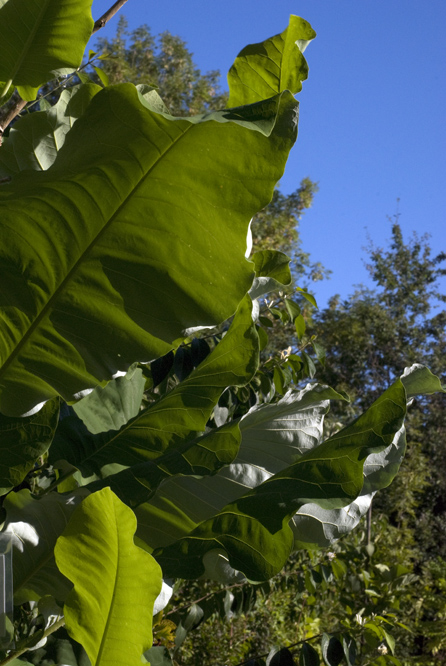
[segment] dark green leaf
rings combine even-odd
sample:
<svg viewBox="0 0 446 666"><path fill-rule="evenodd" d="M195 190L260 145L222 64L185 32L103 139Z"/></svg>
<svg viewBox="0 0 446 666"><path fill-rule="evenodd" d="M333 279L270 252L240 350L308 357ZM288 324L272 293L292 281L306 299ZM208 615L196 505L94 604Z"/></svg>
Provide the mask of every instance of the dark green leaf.
<svg viewBox="0 0 446 666"><path fill-rule="evenodd" d="M295 662L290 651L286 648L273 648L270 652L267 658L266 662L266 666L295 666Z"/></svg>
<svg viewBox="0 0 446 666"><path fill-rule="evenodd" d="M342 642L345 658L348 666L355 666L356 662L357 649L356 642L353 638L348 635L342 634Z"/></svg>
<svg viewBox="0 0 446 666"><path fill-rule="evenodd" d="M220 548L227 552L231 566L243 572L252 580L266 580L281 569L293 546L293 534L288 522L301 506L313 502L325 509L339 508L348 504L357 497L363 486L363 462L369 454L385 449L401 426L406 410L406 397L402 382L398 380L358 419L351 425L300 457L294 464L282 470L218 512L214 517L200 524L194 531L156 554L165 573L174 571L181 577L196 577L203 573L202 556L209 550Z"/></svg>
<svg viewBox="0 0 446 666"><path fill-rule="evenodd" d="M268 335L265 330L261 327L257 327L257 331L259 336L260 347L260 351L263 351L266 347L268 345L268 341L269 341Z"/></svg>
<svg viewBox="0 0 446 666"><path fill-rule="evenodd" d="M171 350L167 354L153 361L150 365L153 382L153 386L156 387L164 380L169 373L173 366L174 362L174 354Z"/></svg>
<svg viewBox="0 0 446 666"><path fill-rule="evenodd" d="M203 431L221 394L227 386L240 386L250 381L258 366L258 338L251 315L252 301L247 295L241 303L228 332L207 358L182 382L156 402L142 411L118 431L111 431L87 437L76 420L69 417L62 421L50 451L50 461L65 460L80 470L84 476L101 473L102 467L115 463L130 466L150 460L155 460L166 452L180 447L186 441L192 441Z"/></svg>
<svg viewBox="0 0 446 666"><path fill-rule="evenodd" d="M201 362L205 360L211 351L208 343L204 339L198 338L194 338L192 341L191 346L192 360L194 367L198 366Z"/></svg>
<svg viewBox="0 0 446 666"><path fill-rule="evenodd" d="M285 305L289 313L291 320L293 324L296 319L301 313L301 309L297 303L286 297L285 301Z"/></svg>
<svg viewBox="0 0 446 666"><path fill-rule="evenodd" d="M281 367L277 366L274 368L273 379L276 391L279 395L284 395L286 391L286 378L284 373Z"/></svg>
<svg viewBox="0 0 446 666"><path fill-rule="evenodd" d="M319 656L316 650L308 643L304 643L301 649L299 656L299 666L319 666L320 662Z"/></svg>
<svg viewBox="0 0 446 666"><path fill-rule="evenodd" d="M173 663L171 659L168 650L164 647L161 646L157 647L153 647L144 653L144 656L151 666L172 666Z"/></svg>
<svg viewBox="0 0 446 666"><path fill-rule="evenodd" d="M45 404L39 412L31 416L23 418L6 417L0 414L0 495L3 495L21 483L29 472L33 469L35 463L48 449L53 439L58 424L59 414L59 399L53 399Z"/></svg>
<svg viewBox="0 0 446 666"><path fill-rule="evenodd" d="M194 365L192 357L192 353L189 347L179 347L175 353L174 366L173 365L174 372L180 381L185 380L190 374L194 368Z"/></svg>
<svg viewBox="0 0 446 666"><path fill-rule="evenodd" d="M307 375L311 378L315 377L316 372L316 368L312 359L305 351L301 352L302 359L305 365L305 370Z"/></svg>
<svg viewBox="0 0 446 666"><path fill-rule="evenodd" d="M338 666L344 658L344 650L342 644L336 636L330 635L324 633L322 637L321 644L322 655L325 663L329 666Z"/></svg>
<svg viewBox="0 0 446 666"><path fill-rule="evenodd" d="M318 360L323 366L325 366L326 354L326 349L319 343L314 340L312 340L311 344Z"/></svg>

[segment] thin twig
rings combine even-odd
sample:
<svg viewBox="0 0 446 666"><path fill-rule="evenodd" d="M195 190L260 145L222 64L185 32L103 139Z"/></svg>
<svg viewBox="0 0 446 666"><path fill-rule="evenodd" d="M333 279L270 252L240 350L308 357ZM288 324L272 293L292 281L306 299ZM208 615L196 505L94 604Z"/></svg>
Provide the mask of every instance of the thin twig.
<svg viewBox="0 0 446 666"><path fill-rule="evenodd" d="M26 646L14 651L10 652L6 658L0 662L0 666L5 666L20 656L28 651L30 646L26 644ZM65 619L62 615L62 617L49 627L45 631L42 636L42 639L48 636L56 631L60 628L65 625Z"/></svg>
<svg viewBox="0 0 446 666"><path fill-rule="evenodd" d="M0 126L0 146L1 144L1 138L5 130L15 117L22 111L26 104L26 100L20 98L18 102L13 106L2 121L2 123Z"/></svg>
<svg viewBox="0 0 446 666"><path fill-rule="evenodd" d="M99 30L105 26L106 24L119 10L128 0L117 0L95 23L93 29L92 34L96 33Z"/></svg>

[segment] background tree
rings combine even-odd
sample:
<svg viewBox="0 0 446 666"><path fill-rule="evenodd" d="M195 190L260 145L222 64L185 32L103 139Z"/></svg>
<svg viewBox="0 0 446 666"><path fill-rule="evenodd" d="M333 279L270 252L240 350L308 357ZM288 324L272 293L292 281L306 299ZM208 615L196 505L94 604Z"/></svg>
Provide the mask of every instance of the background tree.
<svg viewBox="0 0 446 666"><path fill-rule="evenodd" d="M225 108L228 94L220 88L220 71L213 71L202 74L193 61L193 56L182 39L166 31L156 37L152 35L149 26L143 25L132 31L128 31L128 22L122 15L118 22L116 34L112 39L99 38L96 47L98 52L108 53L111 57L101 62L101 67L108 77L110 84L132 81L135 85L144 84L155 87L172 114L181 116L202 113L210 109Z"/></svg>

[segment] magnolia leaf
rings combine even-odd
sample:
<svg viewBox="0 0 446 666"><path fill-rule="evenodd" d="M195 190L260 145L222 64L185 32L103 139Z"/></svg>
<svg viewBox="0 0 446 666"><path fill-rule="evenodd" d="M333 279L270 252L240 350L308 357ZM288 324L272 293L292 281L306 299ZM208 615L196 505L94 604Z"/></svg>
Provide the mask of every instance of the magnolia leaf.
<svg viewBox="0 0 446 666"><path fill-rule="evenodd" d="M319 666L320 662L320 659L318 654L314 647L313 647L308 643L303 643L299 656L299 666Z"/></svg>
<svg viewBox="0 0 446 666"><path fill-rule="evenodd" d="M0 194L0 277L5 286L0 303L5 331L1 342L0 411L8 415L22 415L58 393L67 401L125 371L135 361L149 361L168 352L191 326L214 325L231 316L253 281L252 264L244 259L247 227L253 215L267 204L296 137L295 100L289 92L243 110L214 112L201 117L179 119L154 112L131 84L108 87L97 93L69 133L51 168L44 172L25 172L3 187Z"/></svg>
<svg viewBox="0 0 446 666"><path fill-rule="evenodd" d="M217 548L224 549L233 568L243 572L250 580L265 580L280 571L293 547L293 533L288 523L299 508L310 502L315 503L325 509L337 509L350 503L360 494L363 483L363 463L368 454L384 450L393 439L395 433L400 429L406 408L406 394L399 379L360 417L351 425L303 455L294 463L268 479L235 501L227 505L210 519L199 524L192 533L180 539L175 543L154 553L167 575L174 571L178 577L195 577L203 573L202 557L205 552Z"/></svg>
<svg viewBox="0 0 446 666"><path fill-rule="evenodd" d="M292 656L291 652L286 648L273 648L270 652L266 660L266 666L296 666Z"/></svg>
<svg viewBox="0 0 446 666"><path fill-rule="evenodd" d="M268 293L272 292L276 292L282 290L284 286L282 282L270 277L255 277L252 286L249 291L249 294L253 300L261 297Z"/></svg>
<svg viewBox="0 0 446 666"><path fill-rule="evenodd" d="M29 169L40 171L48 169L54 162L58 152L64 144L66 135L76 121L85 111L93 96L101 90L100 86L90 83L85 85L80 85L63 91L57 103L45 111L36 111L19 118L10 130L9 136L3 139L3 144L0 151L0 178L14 176L22 171Z"/></svg>
<svg viewBox="0 0 446 666"><path fill-rule="evenodd" d="M301 18L291 15L288 28L280 34L260 43L249 45L240 52L228 74L228 81L230 89L230 96L227 105L231 107L254 103L262 99L269 98L285 90L289 90L294 94L299 92L302 87L302 81L308 77L308 66L302 52L306 46L316 35L310 24Z"/></svg>
<svg viewBox="0 0 446 666"><path fill-rule="evenodd" d="M355 528L361 519L367 512L370 506L374 493L390 485L398 471L406 451L406 441L405 428L403 427L396 432L392 441L384 450L369 455L364 463L364 482L362 492L351 504L340 509L328 511L315 504L308 504L301 507L293 519L292 524L296 547L326 547L335 540ZM406 391L406 402L416 395L428 395L435 392L443 392L439 378L432 374L428 368L419 364L415 364L405 370L400 379Z"/></svg>
<svg viewBox="0 0 446 666"><path fill-rule="evenodd" d="M121 502L109 489L105 488L85 499L73 514L68 525L58 540L55 549L56 563L62 573L73 582L74 586L64 604L65 626L71 638L82 644L94 666L140 666L142 653L152 645L152 620L154 603L161 591L162 579L160 568L150 554L134 545L133 536L136 529L136 519L132 511Z"/></svg>
<svg viewBox="0 0 446 666"><path fill-rule="evenodd" d="M316 385L309 385L300 392L290 391L278 403L253 407L240 422L242 440L238 454L233 463L225 467L216 475L207 479L179 478L167 480L150 501L137 509L139 530L138 534L153 547L167 544L185 535L199 523L213 516L215 512L289 465L303 454L318 445L322 439L323 419L329 408L329 399L346 399L332 389Z"/></svg>
<svg viewBox="0 0 446 666"><path fill-rule="evenodd" d="M315 307L317 308L318 307L315 299L314 296L303 289L299 287L296 287L296 291Z"/></svg>
<svg viewBox="0 0 446 666"><path fill-rule="evenodd" d="M290 464L304 453L315 447L322 440L323 418L329 408L329 399L344 399L332 389L316 385L308 386L300 392L289 391L278 403L253 407L240 423L242 439L238 454L233 463L209 479L176 478L166 482L151 501L137 508L139 534L153 547L167 544L185 535L199 523L211 517L215 512L261 483Z"/></svg>
<svg viewBox="0 0 446 666"><path fill-rule="evenodd" d="M297 336L299 340L302 338L305 333L306 329L306 323L304 318L302 314L297 314L296 318L294 319L294 323ZM314 376L314 373L309 372L310 376ZM306 352L302 352L303 355ZM307 356L307 358L311 358L309 357Z"/></svg>
<svg viewBox="0 0 446 666"><path fill-rule="evenodd" d="M290 284L291 280L291 275L289 265L290 260L288 256L281 252L273 250L264 250L253 253L250 258L254 264L255 268L256 277L266 277L275 279L278 282L285 286Z"/></svg>
<svg viewBox="0 0 446 666"><path fill-rule="evenodd" d="M338 666L344 658L344 650L342 644L336 636L323 633L321 644L322 655L325 663L328 666Z"/></svg>
<svg viewBox="0 0 446 666"><path fill-rule="evenodd" d="M151 666L172 666L173 664L172 660L166 647L158 646L150 648L146 653L145 651L144 656Z"/></svg>
<svg viewBox="0 0 446 666"><path fill-rule="evenodd" d="M176 446L154 460L138 464L116 473L101 481L94 482L88 485L88 489L92 492L108 485L123 501L132 506L136 506L150 500L161 483L167 479L179 475L184 476L201 477L215 474L219 470L233 461L239 449L241 434L237 423L229 423L194 440L185 442Z"/></svg>
<svg viewBox="0 0 446 666"><path fill-rule="evenodd" d="M48 450L58 424L59 416L59 400L56 398L46 403L40 413L24 418L7 417L0 414L0 495L4 495L22 482L37 460Z"/></svg>
<svg viewBox="0 0 446 666"><path fill-rule="evenodd" d="M3 506L7 513L3 531L12 535L13 548L14 600L17 605L50 594L62 602L71 587L70 583L58 570L54 560L53 551L57 538L65 528L74 510L81 500L90 493L84 489L79 489L75 493L64 495L51 493L40 499L34 499L29 491L25 489L16 493L12 492L7 495Z"/></svg>
<svg viewBox="0 0 446 666"><path fill-rule="evenodd" d="M415 364L404 370L401 380L406 390L408 400L418 395L429 395L439 392L446 393L446 388L441 385L440 379L436 376L426 367L420 364Z"/></svg>
<svg viewBox="0 0 446 666"><path fill-rule="evenodd" d="M94 23L91 14L92 0L38 0L2 0L0 4L0 80L11 82L18 87L22 98L28 100L35 99L38 88L44 83L57 76L71 72L81 65L85 47L91 35Z"/></svg>
<svg viewBox="0 0 446 666"><path fill-rule="evenodd" d="M32 0L2 0L0 7L0 80L11 82L18 87L22 98L29 100L35 99L37 90L42 84L59 75L71 72L82 64L82 57L93 28L91 9L92 0L79 0L73 3L69 0L49 0L37 3Z"/></svg>
<svg viewBox="0 0 446 666"><path fill-rule="evenodd" d="M242 386L249 382L257 369L259 341L251 315L252 305L251 300L247 295L241 303L228 332L217 346L187 378L157 402L142 411L118 431L111 431L94 436L82 431L76 418L67 418L62 421L50 451L50 461L55 463L59 460L65 460L82 471L83 475L100 474L102 466L114 463L130 466L149 460L155 460L169 450L176 449L187 439L191 441L206 428L206 424L223 390L228 386ZM179 452L181 457L185 450L183 446Z"/></svg>
<svg viewBox="0 0 446 666"><path fill-rule="evenodd" d="M285 305L287 309L290 316L292 322L294 322L295 321L297 317L299 317L301 313L301 309L299 305L287 297L285 300Z"/></svg>
<svg viewBox="0 0 446 666"><path fill-rule="evenodd" d="M144 392L145 380L142 369L135 366L131 368L125 376L117 378L109 382L104 388L98 387L91 393L75 404L73 408L75 412L87 427L90 433L95 434L112 430L118 430L139 413Z"/></svg>

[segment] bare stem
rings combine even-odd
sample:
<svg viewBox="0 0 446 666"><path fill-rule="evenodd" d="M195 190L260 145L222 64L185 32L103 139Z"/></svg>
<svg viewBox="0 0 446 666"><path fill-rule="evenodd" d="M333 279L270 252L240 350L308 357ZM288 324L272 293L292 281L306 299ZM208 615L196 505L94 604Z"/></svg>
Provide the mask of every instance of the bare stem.
<svg viewBox="0 0 446 666"><path fill-rule="evenodd" d="M1 144L1 138L5 130L15 117L22 111L25 106L27 102L20 98L16 104L12 107L3 120L0 129L0 146Z"/></svg>
<svg viewBox="0 0 446 666"><path fill-rule="evenodd" d="M118 0L95 22L92 35L105 26L106 24L119 10L128 0Z"/></svg>

